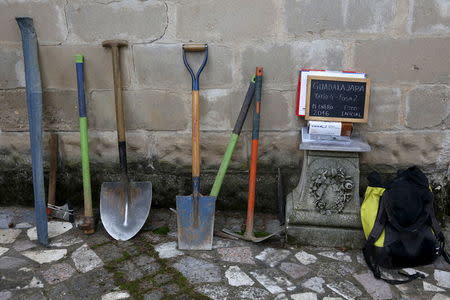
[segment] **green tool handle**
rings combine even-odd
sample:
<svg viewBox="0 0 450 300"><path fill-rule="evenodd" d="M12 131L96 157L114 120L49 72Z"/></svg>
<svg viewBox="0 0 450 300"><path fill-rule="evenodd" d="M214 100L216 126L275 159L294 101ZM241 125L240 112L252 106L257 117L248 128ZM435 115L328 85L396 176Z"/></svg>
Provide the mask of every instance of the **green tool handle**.
<svg viewBox="0 0 450 300"><path fill-rule="evenodd" d="M234 151L236 145L248 112L250 106L252 102L255 91L255 75L250 82L249 87L247 91L246 96L241 108L239 115L232 133L222 161L210 194L212 196L217 197L219 193L226 173Z"/></svg>

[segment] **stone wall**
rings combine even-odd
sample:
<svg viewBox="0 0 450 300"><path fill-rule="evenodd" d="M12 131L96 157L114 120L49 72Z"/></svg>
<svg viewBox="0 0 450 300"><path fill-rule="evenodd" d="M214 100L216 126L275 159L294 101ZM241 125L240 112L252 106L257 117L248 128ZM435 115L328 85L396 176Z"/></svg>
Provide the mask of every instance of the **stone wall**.
<svg viewBox="0 0 450 300"><path fill-rule="evenodd" d="M303 67L365 71L373 82L369 124L356 125L356 130L368 139L374 151L362 155L362 163L368 170L385 166L392 168L416 164L445 176L450 160L450 76L450 4L443 0L361 0L245 0L213 0L179 1L134 0L124 1L41 0L31 1L0 1L0 157L2 170L21 170L29 168L29 145L23 62L19 32L14 16L30 16L34 18L40 45L40 59L44 93L44 127L46 132L57 131L60 138L60 154L63 166L78 166L80 159L74 54L84 54L90 134L91 159L98 174L117 163L112 71L110 52L100 46L103 40L121 38L129 41L130 46L122 52L122 62L129 159L151 173L136 173L138 179L158 173L163 177L180 169L187 176L190 164L190 78L182 62L181 43L192 41L204 41L209 44L210 59L201 77L201 113L203 170L212 177L219 163L245 94L248 80L256 66L264 66L260 159L262 174L274 174L278 165L297 175L302 153L298 150L299 130L305 122L295 116L295 95L298 70ZM245 183L250 149L250 122L247 121L230 167ZM182 188L175 188L169 195L188 193ZM0 179L4 187L10 178L3 173ZM236 197L245 199L245 184L243 193ZM72 176L79 176L74 167ZM158 169L162 164L170 169Z"/></svg>

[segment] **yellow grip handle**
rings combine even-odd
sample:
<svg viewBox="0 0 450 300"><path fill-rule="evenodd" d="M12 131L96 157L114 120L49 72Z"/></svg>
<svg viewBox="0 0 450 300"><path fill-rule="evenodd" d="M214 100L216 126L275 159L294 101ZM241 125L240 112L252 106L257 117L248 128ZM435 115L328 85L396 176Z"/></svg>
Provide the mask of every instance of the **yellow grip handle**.
<svg viewBox="0 0 450 300"><path fill-rule="evenodd" d="M183 44L182 47L184 51L191 52L201 52L206 50L207 46L207 44Z"/></svg>

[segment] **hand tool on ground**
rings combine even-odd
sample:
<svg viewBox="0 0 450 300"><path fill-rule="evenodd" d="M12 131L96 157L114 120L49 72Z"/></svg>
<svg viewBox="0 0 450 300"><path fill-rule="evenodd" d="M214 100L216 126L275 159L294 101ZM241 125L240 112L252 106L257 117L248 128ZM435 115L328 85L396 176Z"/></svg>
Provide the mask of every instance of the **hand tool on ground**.
<svg viewBox="0 0 450 300"><path fill-rule="evenodd" d="M251 80L243 103L237 120L233 130L227 147L222 161L214 182L210 195L216 197L217 197L219 193L233 153L238 139L240 134L253 98L255 90L255 76L253 76L252 80Z"/></svg>
<svg viewBox="0 0 450 300"><path fill-rule="evenodd" d="M58 155L58 135L55 133L51 133L50 138L49 146L50 152L49 175L48 197L47 208L47 215L50 217L57 218L74 223L74 219L73 210L71 206L68 202L62 206L56 206L56 185L57 177Z"/></svg>
<svg viewBox="0 0 450 300"><path fill-rule="evenodd" d="M118 145L121 174L120 182L104 182L101 187L100 204L100 213L102 222L106 230L111 236L117 240L127 240L136 235L145 223L150 211L152 196L152 186L151 182L133 182L129 180L127 165L124 115L122 95L122 88L120 64L120 55L119 48L128 45L127 41L121 40L109 40L102 43L103 47L111 48L112 52L113 75L118 139Z"/></svg>
<svg viewBox="0 0 450 300"><path fill-rule="evenodd" d="M257 171L258 149L259 137L260 117L261 97L262 85L263 67L256 67L255 98L255 102L253 118L252 138L251 151L249 179L248 201L246 225L245 231L243 235L239 234L227 229L223 229L224 232L234 237L254 242L260 242L265 240L278 233L279 231L263 237L255 237L253 230L254 220L254 213L256 193L256 175Z"/></svg>
<svg viewBox="0 0 450 300"><path fill-rule="evenodd" d="M200 153L200 114L199 91L199 77L206 64L208 57L208 48L207 44L183 44L182 48L183 54L183 61L192 78L192 180L193 194L189 196L176 196L176 206L178 230L178 248L185 250L212 250L212 245L215 209L215 203L216 197L210 196L202 196L200 193L200 166L201 162ZM203 52L203 62L195 74L188 62L187 55L188 52Z"/></svg>
<svg viewBox="0 0 450 300"><path fill-rule="evenodd" d="M38 241L42 244L48 246L48 230L45 197L43 161L42 138L42 90L38 56L38 47L37 36L33 24L33 19L26 17L18 17L16 20L21 31L25 71L26 93L28 111L28 115L30 131L30 138L32 157L32 167L33 181L34 199L36 223Z"/></svg>
<svg viewBox="0 0 450 300"><path fill-rule="evenodd" d="M88 138L88 128L87 109L85 96L84 79L84 59L83 55L76 55L75 60L77 79L78 101L79 114L80 132L80 144L82 164L83 191L84 199L84 215L79 226L82 231L86 234L93 234L95 231L95 223L93 215L92 204L91 182L90 175L89 157Z"/></svg>

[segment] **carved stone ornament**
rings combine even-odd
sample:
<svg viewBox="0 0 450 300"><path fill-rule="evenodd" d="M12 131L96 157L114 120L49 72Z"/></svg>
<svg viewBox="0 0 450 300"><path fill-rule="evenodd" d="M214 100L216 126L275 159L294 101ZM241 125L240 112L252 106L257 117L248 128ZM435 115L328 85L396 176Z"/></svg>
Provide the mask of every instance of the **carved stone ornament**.
<svg viewBox="0 0 450 300"><path fill-rule="evenodd" d="M311 181L309 189L309 194L313 197L315 206L321 214L328 215L335 213L340 214L345 207L346 203L350 201L353 197L353 193L354 183L351 176L347 176L342 168L333 168L329 169L321 168L315 172L311 178Z"/></svg>

